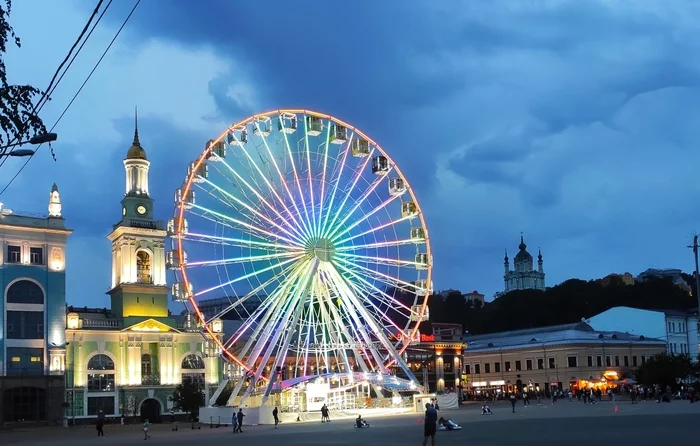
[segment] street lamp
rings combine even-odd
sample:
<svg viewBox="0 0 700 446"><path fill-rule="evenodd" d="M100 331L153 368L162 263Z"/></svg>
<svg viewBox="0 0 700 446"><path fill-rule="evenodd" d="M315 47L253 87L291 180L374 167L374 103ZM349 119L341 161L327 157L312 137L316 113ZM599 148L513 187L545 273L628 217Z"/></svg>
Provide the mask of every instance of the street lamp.
<svg viewBox="0 0 700 446"><path fill-rule="evenodd" d="M57 133L46 133L44 134L36 135L28 140L15 143L0 147L0 150L4 150L8 148L19 146L26 144L39 145L45 143L49 143L57 140ZM28 156L26 155L15 155L18 156Z"/></svg>
<svg viewBox="0 0 700 446"><path fill-rule="evenodd" d="M0 158L9 156L14 157L23 157L32 156L35 152L35 150L29 149L16 149L6 153L0 153Z"/></svg>

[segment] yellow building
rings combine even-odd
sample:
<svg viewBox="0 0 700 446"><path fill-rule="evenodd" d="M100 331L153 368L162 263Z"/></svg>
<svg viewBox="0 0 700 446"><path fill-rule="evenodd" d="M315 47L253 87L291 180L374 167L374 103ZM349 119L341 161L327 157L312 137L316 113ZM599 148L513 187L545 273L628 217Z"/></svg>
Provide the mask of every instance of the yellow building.
<svg viewBox="0 0 700 446"><path fill-rule="evenodd" d="M124 161L126 176L126 192L122 202L122 217L108 237L112 244L112 259L111 310L68 307L66 322L66 377L68 416L72 420L99 416L139 415L153 422L172 409L172 403L167 400L177 385L186 381L196 382L208 397L212 395L221 379L222 363L215 340L203 334L190 317L173 318L168 308L168 289L166 285L165 232L163 222L153 219L153 202L148 193L148 172L150 164L140 144L136 128L133 144ZM220 333L222 324L215 321L213 330Z"/></svg>
<svg viewBox="0 0 700 446"><path fill-rule="evenodd" d="M630 375L651 356L665 351L665 341L626 333L596 331L584 322L573 324L465 337L467 345L464 355L465 392L472 397L501 395L506 392L541 391L548 395L555 389L567 392L571 389L615 387L625 375Z"/></svg>

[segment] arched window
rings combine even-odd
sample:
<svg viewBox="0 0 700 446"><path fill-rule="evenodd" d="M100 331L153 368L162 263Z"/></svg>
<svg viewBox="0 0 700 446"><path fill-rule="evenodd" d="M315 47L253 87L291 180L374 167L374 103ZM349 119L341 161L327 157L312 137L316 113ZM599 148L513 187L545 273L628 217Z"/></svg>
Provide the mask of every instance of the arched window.
<svg viewBox="0 0 700 446"><path fill-rule="evenodd" d="M30 304L44 304L44 294L41 288L35 283L29 280L19 280L10 286L7 291L7 303Z"/></svg>
<svg viewBox="0 0 700 446"><path fill-rule="evenodd" d="M103 354L99 354L94 356L89 360L88 365L88 370L114 370L114 363L110 357Z"/></svg>
<svg viewBox="0 0 700 446"><path fill-rule="evenodd" d="M89 392L113 392L115 389L115 370L114 363L111 358L103 354L97 354L90 359L88 363L87 387ZM107 372L105 373L98 373L100 372Z"/></svg>
<svg viewBox="0 0 700 446"><path fill-rule="evenodd" d="M183 359L181 366L182 369L186 369L190 370L195 369L204 369L205 367L204 363L201 357L197 355L191 354Z"/></svg>
<svg viewBox="0 0 700 446"><path fill-rule="evenodd" d="M152 283L151 272L151 261L149 253L142 250L137 252L137 282L142 283Z"/></svg>

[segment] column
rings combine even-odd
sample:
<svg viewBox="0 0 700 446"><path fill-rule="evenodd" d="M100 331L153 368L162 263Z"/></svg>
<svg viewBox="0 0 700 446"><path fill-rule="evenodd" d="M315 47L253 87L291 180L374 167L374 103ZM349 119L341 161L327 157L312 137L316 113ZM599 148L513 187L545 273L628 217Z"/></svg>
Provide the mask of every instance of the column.
<svg viewBox="0 0 700 446"><path fill-rule="evenodd" d="M133 336L129 336L127 349L128 349L127 363L128 377L127 381L129 385L141 385L141 351L142 343L140 337Z"/></svg>
<svg viewBox="0 0 700 446"><path fill-rule="evenodd" d="M171 336L165 336L160 338L159 347L160 381L162 385L168 385L175 384L175 381L173 377L173 344Z"/></svg>

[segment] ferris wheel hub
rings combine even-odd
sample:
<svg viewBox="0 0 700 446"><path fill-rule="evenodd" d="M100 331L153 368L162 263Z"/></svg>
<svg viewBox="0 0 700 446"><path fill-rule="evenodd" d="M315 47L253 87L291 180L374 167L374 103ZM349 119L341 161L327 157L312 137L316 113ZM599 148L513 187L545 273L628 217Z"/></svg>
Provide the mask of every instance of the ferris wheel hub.
<svg viewBox="0 0 700 446"><path fill-rule="evenodd" d="M322 262L331 262L334 256L335 252L335 247L331 240L327 238L318 238L309 243L307 250L308 254L313 258L315 258Z"/></svg>

